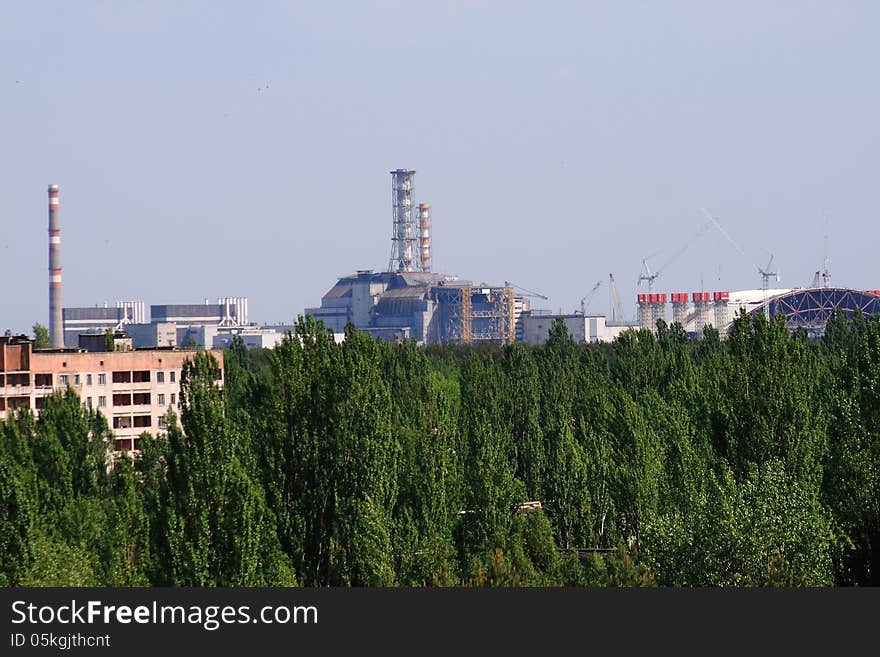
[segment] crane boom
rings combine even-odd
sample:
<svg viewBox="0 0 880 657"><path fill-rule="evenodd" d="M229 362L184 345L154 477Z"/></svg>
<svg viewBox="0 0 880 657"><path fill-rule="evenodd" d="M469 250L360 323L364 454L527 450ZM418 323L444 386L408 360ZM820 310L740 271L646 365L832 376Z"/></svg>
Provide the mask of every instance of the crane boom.
<svg viewBox="0 0 880 657"><path fill-rule="evenodd" d="M513 283L505 281L506 286L512 287L527 293L526 296L533 296L544 300L548 300L548 297L535 291L529 290Z"/></svg>
<svg viewBox="0 0 880 657"><path fill-rule="evenodd" d="M609 286L613 301L612 312L612 321L624 321L624 316L620 299L615 281L612 273L609 273Z"/></svg>
<svg viewBox="0 0 880 657"><path fill-rule="evenodd" d="M686 251L693 242L712 226L712 222L707 221L678 248L657 270L652 272L648 264L647 260L662 252L662 250L644 258L642 261L645 272L639 275L637 284L641 284L644 280L648 284L649 292L653 293L654 287L654 282L663 271Z"/></svg>
<svg viewBox="0 0 880 657"><path fill-rule="evenodd" d="M581 311L581 315L586 315L586 309L589 305L589 303L595 293L601 285L602 281L600 278L594 285L584 298L582 298L580 303Z"/></svg>
<svg viewBox="0 0 880 657"><path fill-rule="evenodd" d="M779 275L778 271L771 271L770 267L773 261L773 254L770 254L770 258L767 264L763 268L757 265L744 251L739 245L725 230L716 217L715 217L704 208L701 210L712 222L719 231L727 240L745 259L749 261L762 278L762 288L766 291L768 288L769 279L774 277L777 283L779 280Z"/></svg>

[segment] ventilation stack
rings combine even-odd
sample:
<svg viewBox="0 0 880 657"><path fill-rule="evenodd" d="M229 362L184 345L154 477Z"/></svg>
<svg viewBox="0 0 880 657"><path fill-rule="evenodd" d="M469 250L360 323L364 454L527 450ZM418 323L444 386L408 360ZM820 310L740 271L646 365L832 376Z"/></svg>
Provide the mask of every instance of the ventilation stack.
<svg viewBox="0 0 880 657"><path fill-rule="evenodd" d="M714 304L714 324L722 338L726 337L729 321L729 292L724 291L722 292L714 292L713 296Z"/></svg>
<svg viewBox="0 0 880 657"><path fill-rule="evenodd" d="M708 292L693 292L692 297L694 305L694 311L695 315L694 322L694 329L696 333L701 334L705 326L713 324L713 320L712 305L710 301L710 296Z"/></svg>
<svg viewBox="0 0 880 657"><path fill-rule="evenodd" d="M430 226L431 219L430 210L430 205L426 203L420 203L419 209L420 243L421 251L421 271L426 272L431 272L431 263Z"/></svg>
<svg viewBox="0 0 880 657"><path fill-rule="evenodd" d="M392 176L392 194L393 216L392 250L388 268L388 272L407 272L422 271L418 256L419 241L413 203L413 186L414 170L398 169L390 172Z"/></svg>
<svg viewBox="0 0 880 657"><path fill-rule="evenodd" d="M681 293L671 293L672 311L672 323L678 323L685 331L687 327L688 303L689 300L687 292Z"/></svg>
<svg viewBox="0 0 880 657"><path fill-rule="evenodd" d="M50 344L51 348L64 348L64 337L62 311L62 286L61 263L60 227L59 218L59 186L51 183L48 188L49 216L49 301L50 311L49 324Z"/></svg>

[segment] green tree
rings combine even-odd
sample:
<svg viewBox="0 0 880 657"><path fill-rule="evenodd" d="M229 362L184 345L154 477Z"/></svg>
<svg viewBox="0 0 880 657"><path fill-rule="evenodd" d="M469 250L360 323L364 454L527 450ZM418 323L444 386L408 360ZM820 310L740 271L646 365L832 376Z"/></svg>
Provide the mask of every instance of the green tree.
<svg viewBox="0 0 880 657"><path fill-rule="evenodd" d="M33 349L48 349L51 345L49 333L48 329L43 325L39 323L35 323L33 326L34 338L34 342Z"/></svg>

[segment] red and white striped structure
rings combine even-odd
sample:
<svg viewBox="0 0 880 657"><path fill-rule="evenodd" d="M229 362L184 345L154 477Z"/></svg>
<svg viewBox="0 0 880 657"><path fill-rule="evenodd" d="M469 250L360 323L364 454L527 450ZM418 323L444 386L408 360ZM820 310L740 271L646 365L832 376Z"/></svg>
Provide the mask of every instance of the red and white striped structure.
<svg viewBox="0 0 880 657"><path fill-rule="evenodd" d="M59 186L51 183L48 188L49 216L49 306L50 313L49 324L50 344L52 348L64 348L64 338L62 314L62 280L60 231L59 214Z"/></svg>
<svg viewBox="0 0 880 657"><path fill-rule="evenodd" d="M419 206L420 236L420 247L421 271L426 272L431 272L430 239L430 205L422 202Z"/></svg>

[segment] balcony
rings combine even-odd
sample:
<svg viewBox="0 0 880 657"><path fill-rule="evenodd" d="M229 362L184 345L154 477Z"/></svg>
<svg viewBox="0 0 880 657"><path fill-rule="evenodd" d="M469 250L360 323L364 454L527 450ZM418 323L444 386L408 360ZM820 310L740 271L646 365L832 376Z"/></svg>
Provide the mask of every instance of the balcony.
<svg viewBox="0 0 880 657"><path fill-rule="evenodd" d="M29 385L8 385L4 388L0 388L0 394L7 396L30 396L33 388ZM51 388L47 389L51 391Z"/></svg>

